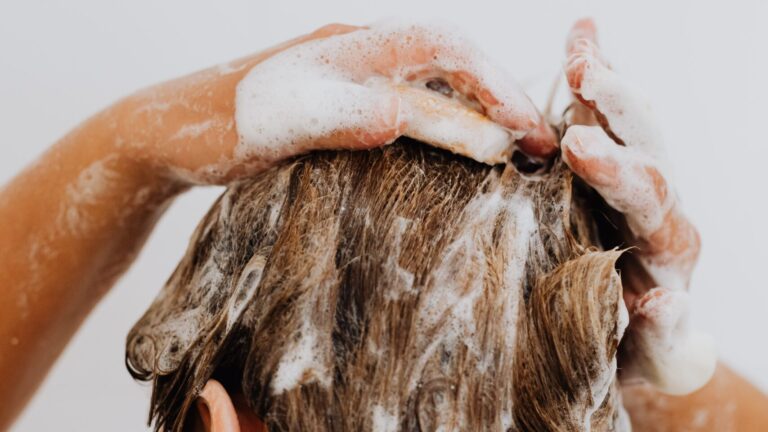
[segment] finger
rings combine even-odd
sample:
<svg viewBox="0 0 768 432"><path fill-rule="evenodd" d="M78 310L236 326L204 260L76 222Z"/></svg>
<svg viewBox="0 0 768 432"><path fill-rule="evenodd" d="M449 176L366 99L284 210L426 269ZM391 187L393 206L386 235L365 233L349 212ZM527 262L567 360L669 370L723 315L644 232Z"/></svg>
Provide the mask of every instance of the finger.
<svg viewBox="0 0 768 432"><path fill-rule="evenodd" d="M575 24L568 37L567 48L568 57L565 67L565 74L573 94L584 105L593 110L599 122L615 140L630 147L639 147L656 156L661 154L659 133L649 103L640 93L611 69L601 53L597 43L594 23L590 20L580 20Z"/></svg>
<svg viewBox="0 0 768 432"><path fill-rule="evenodd" d="M597 32L595 22L590 18L583 18L576 21L572 27L567 37L566 46L566 52L568 56L578 53L581 49L580 44L584 41L590 41L596 45L597 41Z"/></svg>
<svg viewBox="0 0 768 432"><path fill-rule="evenodd" d="M566 132L561 144L563 159L576 174L598 191L610 206L623 213L633 234L638 237L641 261L657 282L676 289L685 289L700 249L699 234L679 208L675 197L654 160L634 149L618 146L600 127L572 126Z"/></svg>
<svg viewBox="0 0 768 432"><path fill-rule="evenodd" d="M503 163L509 159L512 148L512 138L507 130L475 111L433 92L403 85L399 85L396 89L401 98L401 109L402 133L407 136L473 159L482 162L490 164Z"/></svg>
<svg viewBox="0 0 768 432"><path fill-rule="evenodd" d="M345 24L341 23L332 23L321 27L309 34L310 39L322 38L344 34L366 28L367 27L362 26L358 26Z"/></svg>
<svg viewBox="0 0 768 432"><path fill-rule="evenodd" d="M622 343L622 380L641 378L648 380L663 392L671 394L687 394L703 386L713 374L716 362L716 357L713 343L710 337L691 328L688 321L689 301L689 293L661 288L654 288L637 300L630 308L630 325L626 336Z"/></svg>
<svg viewBox="0 0 768 432"><path fill-rule="evenodd" d="M520 138L538 124L539 116L533 104L513 78L494 64L473 44L463 37L457 36L455 31L443 27L402 24L378 24L364 31L348 34L333 40L332 51L342 54L345 64L358 80L364 80L371 76L384 76L403 81L414 82L430 77L442 78L468 100L477 102L485 115L512 131ZM541 151L552 151L548 148Z"/></svg>
<svg viewBox="0 0 768 432"><path fill-rule="evenodd" d="M545 158L552 156L556 151L558 147L556 134L552 128L544 118L540 117L538 125L517 142L520 149L525 153L529 155Z"/></svg>
<svg viewBox="0 0 768 432"><path fill-rule="evenodd" d="M588 58L594 58L598 60L607 67L607 65L600 55L600 52L597 46L596 29L593 20L586 18L577 21L573 26L567 38L566 49L567 56L565 70L567 80L574 96L578 100L585 106L591 110L595 108L595 101L583 99L581 95L581 88L585 70L585 64Z"/></svg>
<svg viewBox="0 0 768 432"><path fill-rule="evenodd" d="M640 236L645 237L658 230L661 226L672 200L665 180L655 168L652 160L639 152L618 145L599 127L581 126L571 126L566 132L561 143L563 154L563 158L573 171L598 191L612 207L625 214L633 231Z"/></svg>
<svg viewBox="0 0 768 432"><path fill-rule="evenodd" d="M237 109L235 114L240 140L235 156L240 160L260 159L272 162L314 149L364 149L382 145L391 142L401 134L400 99L393 91L381 88L370 88L353 83L340 81L292 79L286 76L282 84L272 79L261 81L259 75L250 75L243 80L250 80L238 90L236 98Z"/></svg>

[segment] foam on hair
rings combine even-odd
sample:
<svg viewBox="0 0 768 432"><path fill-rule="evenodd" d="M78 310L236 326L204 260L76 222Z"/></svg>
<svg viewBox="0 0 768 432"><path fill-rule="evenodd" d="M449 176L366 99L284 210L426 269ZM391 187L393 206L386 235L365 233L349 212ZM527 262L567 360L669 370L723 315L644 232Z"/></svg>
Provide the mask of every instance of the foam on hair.
<svg viewBox="0 0 768 432"><path fill-rule="evenodd" d="M133 377L154 382L150 418L158 429L179 431L197 395L210 377L220 380L232 392L240 392L272 431L295 430L361 431L484 430L626 430L628 426L615 383L616 349L626 324L620 281L614 269L617 252L599 252L586 189L575 187L571 174L559 163L541 179L522 178L512 167L489 167L406 139L370 152L316 152L229 187L201 222L184 257L156 300L128 335L126 362Z"/></svg>

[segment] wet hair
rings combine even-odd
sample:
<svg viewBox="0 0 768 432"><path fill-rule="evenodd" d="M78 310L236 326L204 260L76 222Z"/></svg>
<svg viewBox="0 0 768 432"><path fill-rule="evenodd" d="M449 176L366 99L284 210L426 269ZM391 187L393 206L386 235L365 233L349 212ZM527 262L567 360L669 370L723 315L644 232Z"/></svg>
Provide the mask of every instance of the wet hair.
<svg viewBox="0 0 768 432"><path fill-rule="evenodd" d="M540 431L623 430L628 426L615 379L617 345L626 324L622 315L621 282L614 268L618 251L600 251L588 193L559 162L538 178L523 177L511 166L489 167L406 139L384 148L357 152L319 152L291 161L255 177L229 186L197 227L188 250L159 295L128 335L126 363L133 377L153 383L150 418L158 430L180 431L199 392L211 377L220 380L232 393L240 393L270 431L453 430Z"/></svg>

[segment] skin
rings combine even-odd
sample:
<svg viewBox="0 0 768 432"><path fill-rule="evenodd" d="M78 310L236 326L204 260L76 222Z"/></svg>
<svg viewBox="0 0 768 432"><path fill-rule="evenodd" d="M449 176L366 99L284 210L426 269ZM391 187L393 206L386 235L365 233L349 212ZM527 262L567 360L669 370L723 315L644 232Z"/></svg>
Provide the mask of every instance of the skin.
<svg viewBox="0 0 768 432"><path fill-rule="evenodd" d="M689 393L704 384L714 369L715 356L710 342L687 325L689 280L700 251L700 238L698 232L682 211L677 198L663 174L663 160L656 150L660 145L651 116L645 112L647 105L611 69L598 47L595 27L591 20L582 20L575 24L568 38L565 73L579 110L579 124L569 127L562 140L563 159L573 171L597 191L615 209L626 217L625 244L636 248L632 253L634 264L623 269L626 288L625 299L630 315L630 326L623 342L622 379L643 378L669 393ZM588 78L596 74L600 76L599 89L589 88L596 84ZM692 359L696 359L698 366L692 367Z"/></svg>
<svg viewBox="0 0 768 432"><path fill-rule="evenodd" d="M197 400L197 418L193 423L192 430L199 431L224 432L266 432L267 428L253 413L247 406L242 396L231 397L222 384L215 380L209 380Z"/></svg>
<svg viewBox="0 0 768 432"><path fill-rule="evenodd" d="M638 383L625 385L622 389L623 402L630 416L634 432L669 432L678 431L701 432L730 431L756 431L765 430L768 425L768 413L765 408L768 404L768 400L764 394L725 365L719 364L712 378L704 387L688 395L674 396L661 393L648 383Z"/></svg>
<svg viewBox="0 0 768 432"><path fill-rule="evenodd" d="M239 141L234 119L236 87L246 74L266 60L303 43L321 43L328 38L369 31L366 27L331 25L258 54L146 89L123 99L82 123L0 190L0 333L0 369L4 390L0 400L0 429L6 429L21 411L82 321L134 259L152 228L174 197L196 184L221 184L260 172L282 160L315 149L364 149L391 143L398 135L420 135L401 114L404 105L433 107L431 114L450 120L455 116L476 119L478 127L490 121L515 134L525 135L517 145L532 157L549 157L557 151L556 139L526 97L494 87L484 76L474 76L469 70L445 70L433 59L445 55L462 56L468 46L451 37L437 43L423 37L423 29L416 25L400 31L395 39L369 48L375 53L370 62L361 64L330 58L347 66L357 85L373 76L393 81L389 91L368 124L334 128L326 135L298 141L296 145L264 152L257 145L244 154L236 151ZM684 223L675 215L658 230L639 234L639 243L648 245L649 257L680 256L677 249L692 250L687 245L677 246L674 240ZM418 94L402 98L395 83L413 82L432 76L446 81L460 97L439 100L437 105L420 101ZM595 187L594 172L619 172L626 161L580 157L564 148L562 153L574 171ZM232 424L232 406L238 411L237 397L230 404L214 402L223 390L214 384L202 395L201 404L209 409L209 428L218 424ZM625 212L629 220L641 209L627 208ZM403 68L417 72L404 76L396 75ZM396 42L408 39L417 42L403 47ZM431 142L439 147L451 148L452 143ZM480 115L468 114L470 104ZM586 103L593 116L600 112ZM230 413L220 420L217 413Z"/></svg>

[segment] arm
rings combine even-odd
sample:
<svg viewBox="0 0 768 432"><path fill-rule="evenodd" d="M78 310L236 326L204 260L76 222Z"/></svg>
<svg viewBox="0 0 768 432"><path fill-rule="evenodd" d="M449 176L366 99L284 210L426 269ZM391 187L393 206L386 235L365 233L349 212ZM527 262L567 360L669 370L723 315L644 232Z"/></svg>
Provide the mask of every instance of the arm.
<svg viewBox="0 0 768 432"><path fill-rule="evenodd" d="M174 195L185 188L180 184L168 181L115 150L113 146L114 130L109 126L116 115L115 110L109 110L92 118L58 142L37 161L14 179L0 193L0 339L0 376L4 380L0 421L0 429L5 429L31 396L69 339L95 304L132 261L154 224Z"/></svg>
<svg viewBox="0 0 768 432"><path fill-rule="evenodd" d="M242 176L255 174L285 159L315 149L364 149L386 144L405 134L489 163L505 158L514 139L530 136L522 145L533 154L551 154L556 148L553 140L533 130L539 120L537 112L513 80L492 66L472 44L446 30L414 25L390 24L368 28L332 25L268 51L144 90L98 113L67 135L0 191L0 372L4 390L0 400L0 429L6 428L27 402L83 319L133 260L147 236L174 196L195 184L223 184ZM443 79L459 97L439 95L424 88L424 79ZM430 126L441 119L460 126L466 135L457 138ZM465 136L476 138L463 148ZM460 101L475 101L470 107Z"/></svg>
<svg viewBox="0 0 768 432"><path fill-rule="evenodd" d="M768 426L768 398L751 384L724 365L719 364L712 378L704 387L693 393L683 396L673 396L662 394L649 385L626 386L622 392L625 407L630 415L634 432L671 432L675 431L708 432L737 431L752 431L765 430Z"/></svg>

